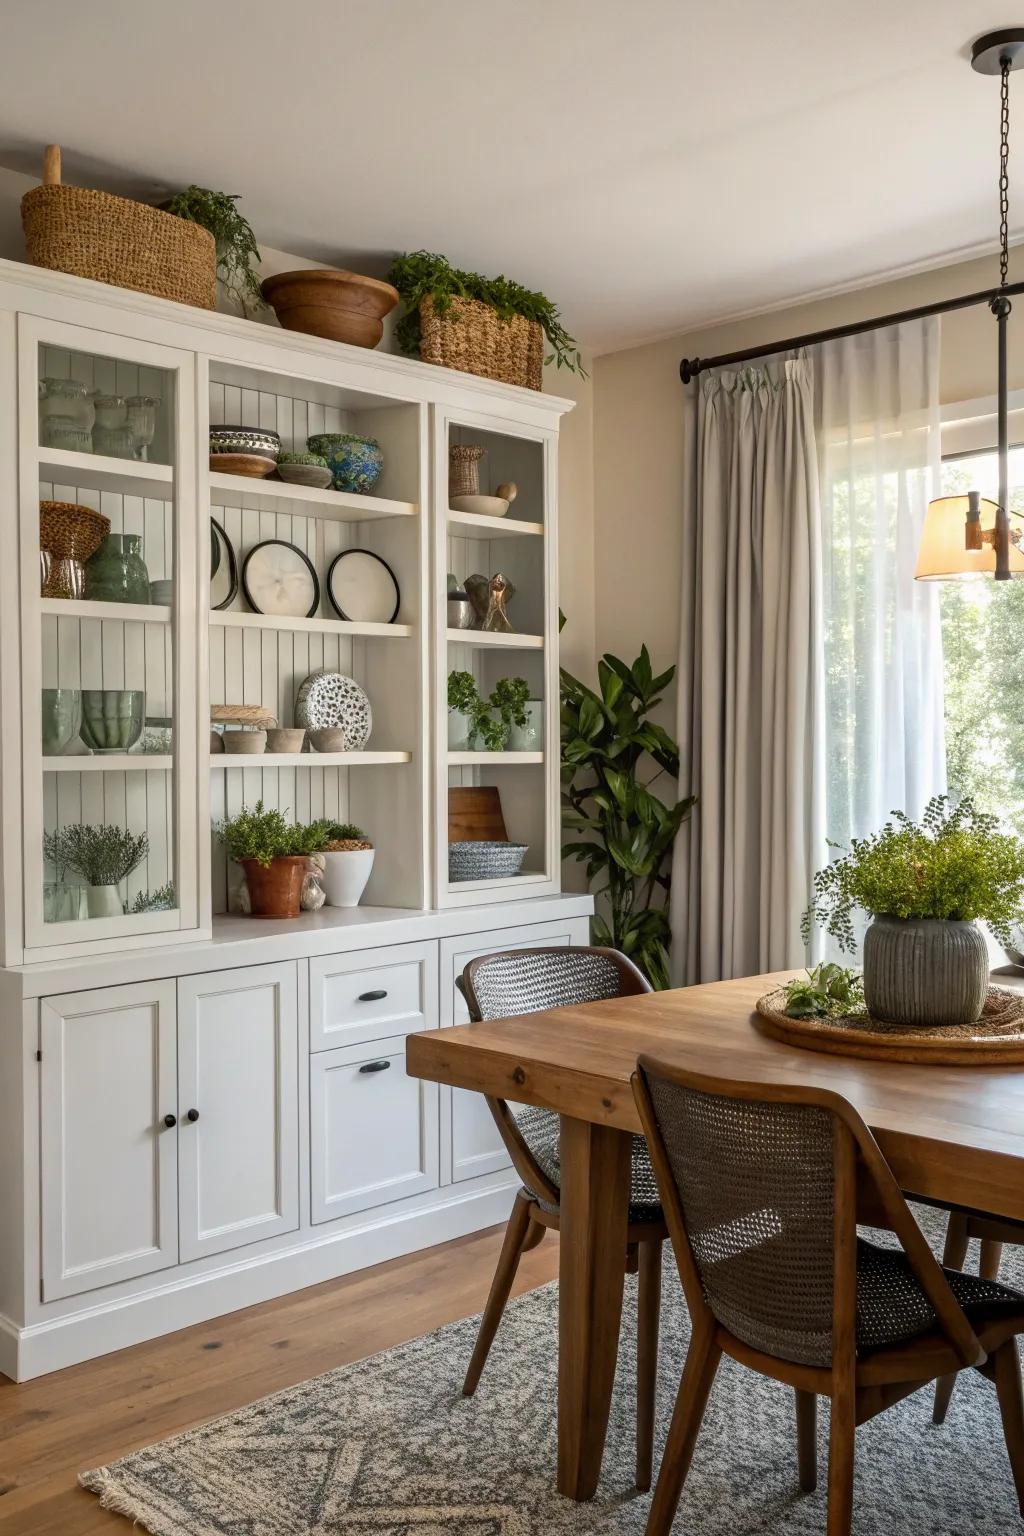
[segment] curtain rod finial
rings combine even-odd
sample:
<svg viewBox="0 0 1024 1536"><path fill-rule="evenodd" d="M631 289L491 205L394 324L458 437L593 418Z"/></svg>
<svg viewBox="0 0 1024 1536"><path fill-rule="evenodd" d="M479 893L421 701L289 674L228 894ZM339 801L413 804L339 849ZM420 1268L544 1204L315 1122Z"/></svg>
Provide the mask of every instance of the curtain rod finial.
<svg viewBox="0 0 1024 1536"><path fill-rule="evenodd" d="M681 361L679 370L681 379L684 384L689 384L698 375L701 370L701 364L699 359L691 359L685 358Z"/></svg>

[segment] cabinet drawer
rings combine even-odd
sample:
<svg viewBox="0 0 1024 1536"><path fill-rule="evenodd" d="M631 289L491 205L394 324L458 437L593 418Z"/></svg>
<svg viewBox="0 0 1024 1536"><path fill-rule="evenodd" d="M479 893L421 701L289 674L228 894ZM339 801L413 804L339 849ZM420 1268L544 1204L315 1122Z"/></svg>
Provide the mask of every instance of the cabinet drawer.
<svg viewBox="0 0 1024 1536"><path fill-rule="evenodd" d="M438 1085L407 1076L405 1069L405 1035L365 1045L318 1053L310 1059L311 1222L316 1225L439 1187Z"/></svg>
<svg viewBox="0 0 1024 1536"><path fill-rule="evenodd" d="M437 1027L437 952L434 943L402 945L310 960L310 1050L316 1052Z"/></svg>

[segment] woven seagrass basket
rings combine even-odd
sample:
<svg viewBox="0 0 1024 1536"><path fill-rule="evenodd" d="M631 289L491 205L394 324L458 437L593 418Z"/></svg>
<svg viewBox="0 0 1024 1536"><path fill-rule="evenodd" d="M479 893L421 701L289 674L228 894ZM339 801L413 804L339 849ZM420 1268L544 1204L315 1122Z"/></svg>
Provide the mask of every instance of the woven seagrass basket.
<svg viewBox="0 0 1024 1536"><path fill-rule="evenodd" d="M216 308L216 245L211 233L199 225L139 202L98 191L60 183L60 152L58 146L48 146L44 162L44 183L23 196L21 210L28 260L33 264L206 309Z"/></svg>
<svg viewBox="0 0 1024 1536"><path fill-rule="evenodd" d="M544 334L540 323L518 315L504 320L489 306L478 300L455 298L444 312L436 313L431 297L426 297L420 304L421 335L420 354L424 361L535 390L541 390L544 352Z"/></svg>

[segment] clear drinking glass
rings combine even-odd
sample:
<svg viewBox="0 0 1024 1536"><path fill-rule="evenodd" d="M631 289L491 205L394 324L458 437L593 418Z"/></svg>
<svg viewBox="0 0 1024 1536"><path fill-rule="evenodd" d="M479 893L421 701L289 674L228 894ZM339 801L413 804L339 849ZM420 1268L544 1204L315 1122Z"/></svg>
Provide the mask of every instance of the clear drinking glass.
<svg viewBox="0 0 1024 1536"><path fill-rule="evenodd" d="M127 414L128 426L135 441L137 458L144 461L148 458L148 449L152 442L155 434L157 409L161 403L159 397L141 394L127 398Z"/></svg>

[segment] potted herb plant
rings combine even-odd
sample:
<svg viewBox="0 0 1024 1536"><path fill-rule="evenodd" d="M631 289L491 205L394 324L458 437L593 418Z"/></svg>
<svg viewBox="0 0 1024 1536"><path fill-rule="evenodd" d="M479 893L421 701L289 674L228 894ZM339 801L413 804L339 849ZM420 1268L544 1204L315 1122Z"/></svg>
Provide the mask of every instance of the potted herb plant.
<svg viewBox="0 0 1024 1536"><path fill-rule="evenodd" d="M126 829L113 825L71 824L59 830L60 850L64 868L70 868L81 876L87 885L87 912L89 918L123 916L123 909L118 887L145 859L149 850L148 836L144 833L136 835ZM53 859L52 850L47 856Z"/></svg>
<svg viewBox="0 0 1024 1536"><path fill-rule="evenodd" d="M396 258L387 276L400 295L405 308L394 333L401 350L429 362L541 390L543 364L552 360L585 378L581 354L562 323L558 307L544 296L500 275L494 278L454 268L443 255L418 250ZM545 341L551 350L545 357Z"/></svg>
<svg viewBox="0 0 1024 1536"><path fill-rule="evenodd" d="M193 184L161 205L165 211L187 221L200 225L213 236L216 248L217 273L225 289L247 314L249 306L262 307L263 301L260 280L256 269L261 259L253 230L237 207L240 195L214 191Z"/></svg>
<svg viewBox="0 0 1024 1536"><path fill-rule="evenodd" d="M303 882L309 863L309 856L316 851L320 840L320 822L309 826L289 824L279 810L267 809L260 799L253 808L243 806L237 815L220 823L217 832L228 853L244 870L252 916L290 918L299 916Z"/></svg>
<svg viewBox="0 0 1024 1536"><path fill-rule="evenodd" d="M319 848L324 860L324 877L328 904L335 907L346 908L358 905L370 877L374 861L374 846L361 829L350 823L320 823Z"/></svg>
<svg viewBox="0 0 1024 1536"><path fill-rule="evenodd" d="M521 677L499 679L489 700L491 708L497 712L505 731L504 746L513 751L533 751L540 745L543 715L543 701L530 698L530 685Z"/></svg>
<svg viewBox="0 0 1024 1536"><path fill-rule="evenodd" d="M454 670L449 673L447 687L448 719L448 748L452 751L465 751L471 749L476 730L476 723L481 707L481 703L475 679L469 671Z"/></svg>
<svg viewBox="0 0 1024 1536"><path fill-rule="evenodd" d="M850 850L815 875L812 901L804 917L805 939L815 923L823 928L847 951L856 948L853 914L858 908L869 915L863 948L864 993L868 1012L891 1023L921 1026L963 1025L978 1020L985 1002L989 971L987 943L977 924L983 920L1003 943L1009 942L1011 928L1024 914L1024 840L1000 830L996 818L979 812L969 798L953 808L945 795L931 799L919 824L898 810L880 831L865 839L853 839Z"/></svg>

